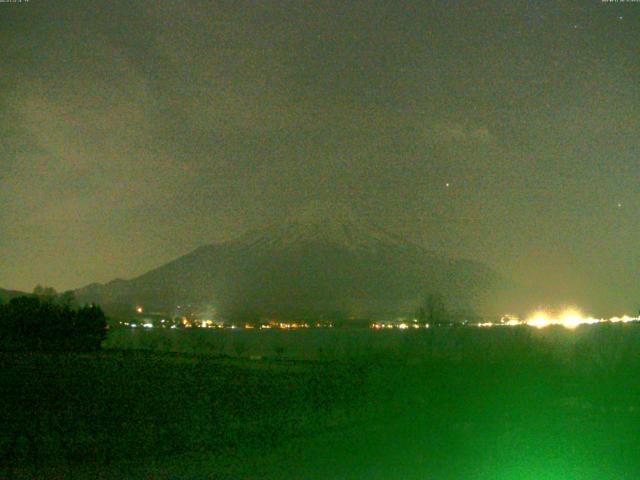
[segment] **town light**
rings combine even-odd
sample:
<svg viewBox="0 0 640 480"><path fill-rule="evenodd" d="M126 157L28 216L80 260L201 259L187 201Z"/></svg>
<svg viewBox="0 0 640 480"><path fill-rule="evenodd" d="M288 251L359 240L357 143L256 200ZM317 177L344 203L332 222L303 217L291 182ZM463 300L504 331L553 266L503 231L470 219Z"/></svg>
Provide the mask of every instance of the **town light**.
<svg viewBox="0 0 640 480"><path fill-rule="evenodd" d="M538 328L543 328L548 326L552 323L547 313L542 311L540 311L535 313L531 318L526 321L526 324Z"/></svg>

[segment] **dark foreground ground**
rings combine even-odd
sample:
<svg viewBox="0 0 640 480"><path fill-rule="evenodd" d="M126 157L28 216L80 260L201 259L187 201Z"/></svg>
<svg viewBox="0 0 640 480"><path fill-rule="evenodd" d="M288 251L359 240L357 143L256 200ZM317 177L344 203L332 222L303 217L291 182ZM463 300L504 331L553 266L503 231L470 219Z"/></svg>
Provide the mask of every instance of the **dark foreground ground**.
<svg viewBox="0 0 640 480"><path fill-rule="evenodd" d="M546 333L544 340L528 333L508 334L453 332L445 333L457 337L451 348L455 355L435 355L427 350L419 361L375 354L316 362L293 361L282 358L253 360L165 353L110 351L92 355L0 353L0 429L1 478L268 479L519 479L523 480L620 479L640 478L640 343L637 328L601 326L568 342L565 332Z"/></svg>

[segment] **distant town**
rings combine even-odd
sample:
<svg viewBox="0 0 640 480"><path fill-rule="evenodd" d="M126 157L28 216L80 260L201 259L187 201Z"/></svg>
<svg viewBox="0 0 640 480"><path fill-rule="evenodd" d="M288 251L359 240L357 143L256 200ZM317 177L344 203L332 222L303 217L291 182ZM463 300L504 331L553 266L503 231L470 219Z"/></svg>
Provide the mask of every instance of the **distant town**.
<svg viewBox="0 0 640 480"><path fill-rule="evenodd" d="M566 310L557 315L542 311L537 312L525 319L508 313L493 321L475 320L424 322L417 318L399 317L391 320L379 321L369 319L353 318L337 321L322 320L316 321L283 321L275 319L263 319L251 322L231 322L218 318L203 318L194 313L171 316L157 312L146 313L143 307L136 306L134 315L131 319L117 321L117 325L121 327L151 329L156 328L179 329L201 328L210 329L250 329L267 330L271 329L284 330L342 328L366 328L374 330L392 330L427 329L438 326L481 328L529 326L539 329L554 326L560 326L571 330L583 325L591 325L603 323L627 323L640 321L640 316L633 317L628 315L616 316L607 319L587 317L575 310Z"/></svg>

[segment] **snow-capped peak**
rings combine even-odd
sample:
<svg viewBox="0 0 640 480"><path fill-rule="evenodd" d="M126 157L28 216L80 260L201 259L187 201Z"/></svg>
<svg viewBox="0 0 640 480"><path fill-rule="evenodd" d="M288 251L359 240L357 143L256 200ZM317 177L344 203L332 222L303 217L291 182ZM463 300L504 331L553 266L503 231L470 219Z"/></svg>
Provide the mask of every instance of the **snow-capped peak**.
<svg viewBox="0 0 640 480"><path fill-rule="evenodd" d="M251 232L242 237L240 241L244 246L254 248L270 248L277 249L305 243L317 243L355 250L377 250L384 247L395 246L407 246L407 242L371 224L366 220L359 216L350 208L343 205L319 204L313 204L297 209L280 224L271 225L266 228Z"/></svg>

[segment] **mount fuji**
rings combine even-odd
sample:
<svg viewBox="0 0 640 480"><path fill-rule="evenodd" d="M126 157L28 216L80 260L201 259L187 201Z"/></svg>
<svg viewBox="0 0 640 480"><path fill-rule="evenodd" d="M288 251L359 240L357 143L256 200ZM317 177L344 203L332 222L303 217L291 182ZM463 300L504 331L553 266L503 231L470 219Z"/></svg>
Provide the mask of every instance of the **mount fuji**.
<svg viewBox="0 0 640 480"><path fill-rule="evenodd" d="M442 294L453 310L468 311L474 309L481 312L491 301L493 295L503 282L500 275L484 264L473 261L448 258L368 223L348 209L331 206L303 208L281 223L249 232L234 240L203 246L177 259L130 280L115 280L106 284L93 284L75 291L79 300L99 303L107 309L123 309L131 311L132 305L144 305L148 310L171 311L179 304L211 305L224 315L230 317L248 314L283 318L316 317L338 314L345 317L392 315L413 312L426 293L435 292Z"/></svg>

